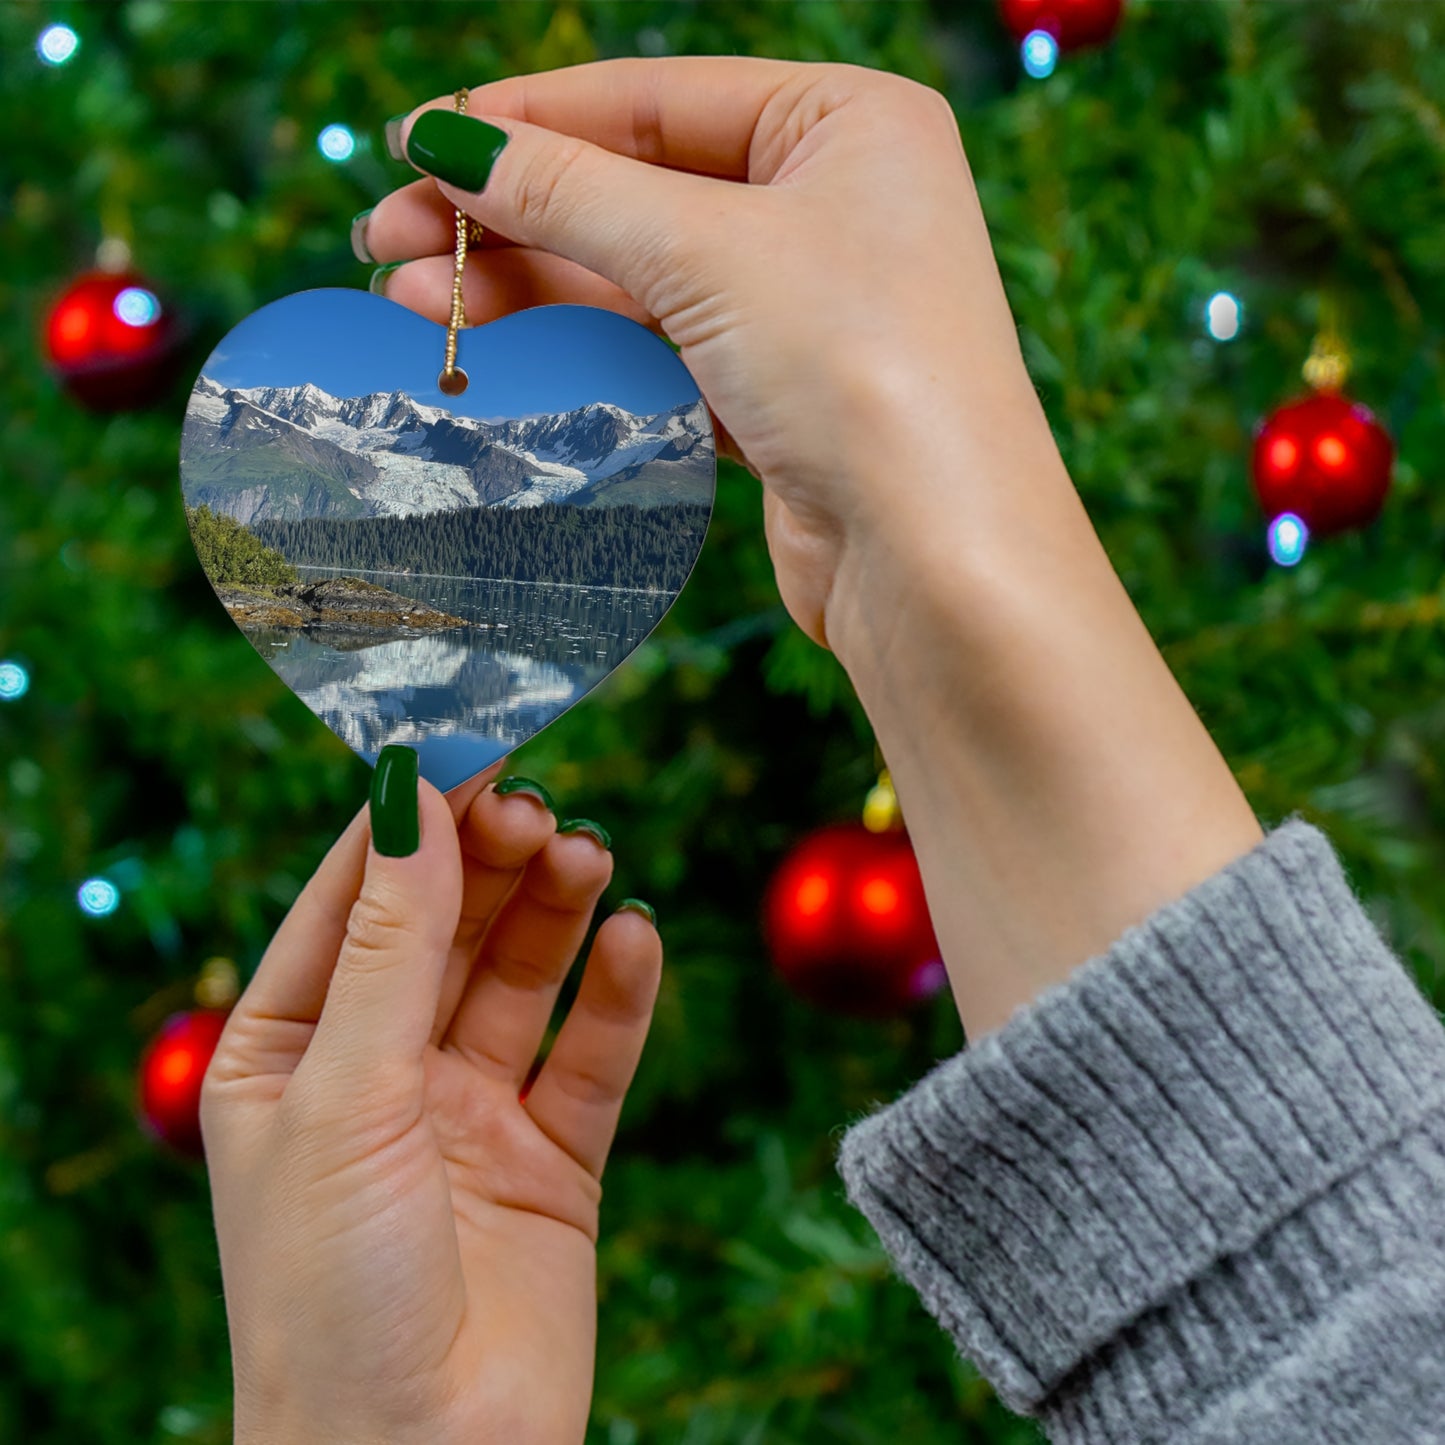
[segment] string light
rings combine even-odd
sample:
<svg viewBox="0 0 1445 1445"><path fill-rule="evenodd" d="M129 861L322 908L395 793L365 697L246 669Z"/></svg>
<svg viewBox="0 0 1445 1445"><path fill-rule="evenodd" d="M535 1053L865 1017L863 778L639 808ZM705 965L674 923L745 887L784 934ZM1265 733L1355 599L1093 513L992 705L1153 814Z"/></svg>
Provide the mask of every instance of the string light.
<svg viewBox="0 0 1445 1445"><path fill-rule="evenodd" d="M115 317L125 324L134 327L142 327L154 324L160 318L161 308L159 300L151 291L140 287L126 287L116 297L112 307Z"/></svg>
<svg viewBox="0 0 1445 1445"><path fill-rule="evenodd" d="M39 57L46 64L55 67L63 65L73 58L79 47L79 38L74 30L63 24L55 24L46 28L40 35L36 44L36 50Z"/></svg>
<svg viewBox="0 0 1445 1445"><path fill-rule="evenodd" d="M1211 297L1205 309L1205 323L1208 333L1214 340L1222 342L1232 340L1239 334L1243 321L1243 307L1236 297L1222 290Z"/></svg>
<svg viewBox="0 0 1445 1445"><path fill-rule="evenodd" d="M353 133L348 127L338 124L327 125L320 133L317 143L322 155L334 163L343 162L351 158L356 148L356 141Z"/></svg>
<svg viewBox="0 0 1445 1445"><path fill-rule="evenodd" d="M946 968L941 959L933 959L922 964L915 973L909 983L909 995L915 999L925 999L940 991L947 982Z"/></svg>
<svg viewBox="0 0 1445 1445"><path fill-rule="evenodd" d="M0 663L0 701L8 702L17 700L25 695L29 688L30 682L29 674L24 666L14 661L7 660Z"/></svg>
<svg viewBox="0 0 1445 1445"><path fill-rule="evenodd" d="M1055 71L1059 55L1059 43L1047 30L1038 29L1029 33L1022 43L1021 52L1023 67L1028 75L1036 79L1047 78Z"/></svg>
<svg viewBox="0 0 1445 1445"><path fill-rule="evenodd" d="M1279 565L1289 567L1296 565L1302 558L1305 552L1309 536L1308 528L1302 519L1294 513L1285 512L1273 519L1268 530L1268 547L1272 560Z"/></svg>
<svg viewBox="0 0 1445 1445"><path fill-rule="evenodd" d="M80 908L88 915L94 917L104 917L113 913L120 904L120 892L114 883L104 877L95 877L85 881L78 890L77 897Z"/></svg>

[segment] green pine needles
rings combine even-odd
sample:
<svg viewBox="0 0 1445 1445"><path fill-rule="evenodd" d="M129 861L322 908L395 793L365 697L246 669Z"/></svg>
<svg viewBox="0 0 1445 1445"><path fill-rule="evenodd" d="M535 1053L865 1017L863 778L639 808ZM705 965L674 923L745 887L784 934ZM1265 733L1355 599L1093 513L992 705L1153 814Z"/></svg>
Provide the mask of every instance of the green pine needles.
<svg viewBox="0 0 1445 1445"><path fill-rule="evenodd" d="M226 514L213 512L207 504L196 508L186 507L185 511L198 557L207 576L214 585L275 587L298 581L298 572L280 552L268 547L238 521Z"/></svg>
<svg viewBox="0 0 1445 1445"><path fill-rule="evenodd" d="M673 503L644 506L581 507L567 503L546 503L526 508L470 507L405 517L269 519L254 523L254 537L293 563L367 572L405 571L441 576L495 578L589 586L637 587L677 593L687 579L707 529L711 507L705 504Z"/></svg>

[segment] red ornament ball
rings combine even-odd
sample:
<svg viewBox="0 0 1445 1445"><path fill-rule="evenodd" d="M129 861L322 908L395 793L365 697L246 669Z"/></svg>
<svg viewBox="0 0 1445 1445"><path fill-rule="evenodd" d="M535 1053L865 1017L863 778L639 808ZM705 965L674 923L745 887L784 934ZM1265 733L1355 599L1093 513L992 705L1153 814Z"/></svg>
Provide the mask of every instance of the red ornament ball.
<svg viewBox="0 0 1445 1445"><path fill-rule="evenodd" d="M167 1019L144 1053L139 1066L139 1111L142 1123L154 1135L185 1155L204 1157L199 1115L201 1085L229 1014L229 1010L204 1009L174 1014Z"/></svg>
<svg viewBox="0 0 1445 1445"><path fill-rule="evenodd" d="M899 1013L940 991L946 981L913 850L904 831L874 833L857 823L829 825L805 838L783 861L770 883L764 903L764 930L776 969L788 985L801 996L835 1012L865 1017Z"/></svg>
<svg viewBox="0 0 1445 1445"><path fill-rule="evenodd" d="M1021 43L1033 32L1043 30L1053 36L1062 52L1105 42L1112 36L1122 15L1124 0L999 0L1000 17L1014 38Z"/></svg>
<svg viewBox="0 0 1445 1445"><path fill-rule="evenodd" d="M109 411L138 408L156 400L174 378L180 332L175 319L146 280L131 272L94 271L81 276L66 289L52 307L45 324L45 350L50 363L73 398L96 410Z"/></svg>
<svg viewBox="0 0 1445 1445"><path fill-rule="evenodd" d="M1378 516L1389 489L1394 449L1390 436L1367 408L1334 392L1320 392L1279 407L1259 426L1253 447L1252 470L1254 489L1264 511L1270 519L1289 511L1302 518L1312 535L1327 535L1366 526Z"/></svg>

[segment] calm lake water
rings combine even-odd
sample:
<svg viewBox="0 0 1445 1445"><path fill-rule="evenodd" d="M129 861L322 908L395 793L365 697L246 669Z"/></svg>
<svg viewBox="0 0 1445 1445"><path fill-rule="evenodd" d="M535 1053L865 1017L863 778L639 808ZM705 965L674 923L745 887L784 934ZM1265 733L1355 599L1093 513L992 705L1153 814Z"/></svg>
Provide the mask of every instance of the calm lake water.
<svg viewBox="0 0 1445 1445"><path fill-rule="evenodd" d="M261 655L306 704L352 748L373 763L384 745L398 742L417 748L422 775L443 791L459 784L525 741L593 688L642 641L674 600L673 593L299 567L304 582L335 575L357 575L478 625L368 644L363 636L312 629L243 628Z"/></svg>

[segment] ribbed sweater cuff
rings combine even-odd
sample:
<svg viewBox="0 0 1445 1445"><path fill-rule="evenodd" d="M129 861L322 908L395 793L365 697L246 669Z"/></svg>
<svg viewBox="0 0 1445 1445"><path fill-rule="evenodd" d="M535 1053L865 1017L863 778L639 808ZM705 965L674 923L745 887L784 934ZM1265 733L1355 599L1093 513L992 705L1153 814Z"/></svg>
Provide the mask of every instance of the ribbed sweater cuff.
<svg viewBox="0 0 1445 1445"><path fill-rule="evenodd" d="M1389 1151L1441 1158L1419 1127L1445 1103L1445 1031L1360 906L1324 833L1294 817L1241 858L1149 918L978 1044L942 1064L901 1099L851 1128L838 1161L851 1199L876 1228L901 1274L1015 1410L1088 1413L1091 1371L1113 1371L1114 1429L1061 1431L1071 1438L1141 1439L1153 1434L1127 1401L1152 1399L1156 1425L1171 1393L1207 1385L1208 1360L1244 1362L1243 1332L1270 1333L1272 1301L1328 1303L1331 1247L1346 1261L1375 1257L1393 1206L1370 1201L1372 1161Z"/></svg>

